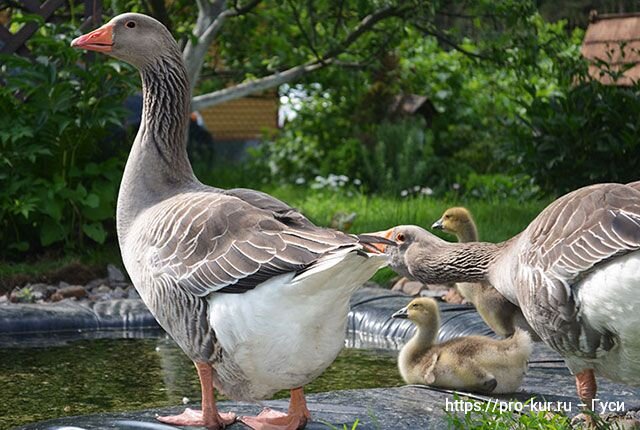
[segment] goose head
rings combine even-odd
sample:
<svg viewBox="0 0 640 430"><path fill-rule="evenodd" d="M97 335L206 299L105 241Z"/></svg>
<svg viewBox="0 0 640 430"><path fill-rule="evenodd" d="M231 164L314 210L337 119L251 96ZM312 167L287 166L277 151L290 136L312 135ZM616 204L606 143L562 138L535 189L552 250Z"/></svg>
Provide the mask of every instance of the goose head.
<svg viewBox="0 0 640 430"><path fill-rule="evenodd" d="M72 47L101 52L128 63L141 70L147 63L169 51L178 51L178 47L173 37L164 25L152 17L135 13L126 13L117 16L101 27L91 32L74 39L71 43Z"/></svg>
<svg viewBox="0 0 640 430"><path fill-rule="evenodd" d="M385 244L379 244L375 246L387 255L390 267L399 274L413 279L409 268L416 264L417 260L423 256L437 253L446 242L422 228L414 225L401 225L385 231L374 233L371 235L383 237L395 243L397 246L389 246Z"/></svg>
<svg viewBox="0 0 640 430"><path fill-rule="evenodd" d="M439 314L439 309L437 304L434 299L422 297L424 298L417 298L413 300L405 307L399 310L392 315L392 318L398 318L407 319L411 321L419 327L434 327L438 324Z"/></svg>
<svg viewBox="0 0 640 430"><path fill-rule="evenodd" d="M461 207L453 207L446 210L441 217L437 221L433 223L432 228L442 230L448 233L456 235L459 238L468 238L471 240L463 240L466 241L477 241L477 237L473 238L472 236L477 236L475 224L472 216L468 209Z"/></svg>

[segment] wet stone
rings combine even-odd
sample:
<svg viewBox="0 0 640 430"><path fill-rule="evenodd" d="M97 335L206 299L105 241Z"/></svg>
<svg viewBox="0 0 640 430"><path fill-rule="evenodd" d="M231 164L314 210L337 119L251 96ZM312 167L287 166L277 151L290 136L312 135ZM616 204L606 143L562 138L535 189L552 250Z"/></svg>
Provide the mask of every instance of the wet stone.
<svg viewBox="0 0 640 430"><path fill-rule="evenodd" d="M125 291L122 287L117 287L112 291L111 296L111 298L114 299L122 299L127 297L127 293Z"/></svg>
<svg viewBox="0 0 640 430"><path fill-rule="evenodd" d="M110 263L107 267L108 278L110 285L114 286L114 284L125 283L126 279L123 273L117 267Z"/></svg>
<svg viewBox="0 0 640 430"><path fill-rule="evenodd" d="M109 282L108 278L99 278L91 281L86 284L85 287L88 290L92 290L103 285L108 283Z"/></svg>
<svg viewBox="0 0 640 430"><path fill-rule="evenodd" d="M104 284L101 285L93 289L92 292L95 294L106 294L111 293L112 289L108 286Z"/></svg>
<svg viewBox="0 0 640 430"><path fill-rule="evenodd" d="M130 286L126 289L127 294L127 298L132 299L140 299L140 295L135 288L136 287Z"/></svg>
<svg viewBox="0 0 640 430"><path fill-rule="evenodd" d="M67 286L69 287L60 288L56 293L51 296L51 300L55 302L56 301L60 301L67 298L74 298L78 299L82 298L87 297L87 293L86 289L82 286Z"/></svg>

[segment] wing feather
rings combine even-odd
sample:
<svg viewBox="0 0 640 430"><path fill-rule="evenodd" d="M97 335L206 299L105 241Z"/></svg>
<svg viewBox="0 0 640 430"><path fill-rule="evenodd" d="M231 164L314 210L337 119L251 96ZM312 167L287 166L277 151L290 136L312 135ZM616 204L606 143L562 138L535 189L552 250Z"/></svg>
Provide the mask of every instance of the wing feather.
<svg viewBox="0 0 640 430"><path fill-rule="evenodd" d="M340 232L316 227L293 208L265 194L249 190L233 190L216 192L202 192L179 195L167 201L149 217L155 221L148 229L144 239L147 251L141 258L146 258L153 270L153 276L168 278L172 283L197 296L204 296L214 292L243 293L272 277L291 272L299 273L315 263L321 257L349 246L356 250L361 249L357 238Z"/></svg>
<svg viewBox="0 0 640 430"><path fill-rule="evenodd" d="M593 332L583 321L579 321L579 303L576 303L576 288L580 281L599 266L614 258L640 249L640 189L619 184L599 184L580 189L561 197L545 209L522 234L521 238L526 244L519 256L520 267L519 282L519 297L522 309L531 314L527 319L535 324L534 328L542 338L559 351L570 351L588 356L594 356L599 348L610 347L610 340L605 338L606 334Z"/></svg>

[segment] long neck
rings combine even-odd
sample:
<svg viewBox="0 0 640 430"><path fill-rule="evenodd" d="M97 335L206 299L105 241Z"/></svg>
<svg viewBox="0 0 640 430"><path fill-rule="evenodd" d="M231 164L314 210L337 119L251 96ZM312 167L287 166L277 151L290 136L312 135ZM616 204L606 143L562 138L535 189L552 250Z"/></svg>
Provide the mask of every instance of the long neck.
<svg viewBox="0 0 640 430"><path fill-rule="evenodd" d="M462 243L450 243L444 242L435 249L424 252L419 251L415 258L416 264L410 269L413 277L425 283L434 284L443 284L455 282L482 282L487 280L492 263L498 259L506 243L497 244L480 242Z"/></svg>
<svg viewBox="0 0 640 430"><path fill-rule="evenodd" d="M463 224L463 228L456 234L458 241L462 243L475 242L479 240L477 229L475 225L472 221Z"/></svg>
<svg viewBox="0 0 640 430"><path fill-rule="evenodd" d="M121 184L118 200L117 222L119 235L122 240L136 217L145 209L169 197L199 184L193 173L186 151L190 100L189 85L184 66L177 48L165 56L161 56L148 63L140 70L143 90L143 108L141 124L129 156Z"/></svg>
<svg viewBox="0 0 640 430"><path fill-rule="evenodd" d="M186 151L190 100L189 84L184 64L178 54L164 56L160 57L155 61L148 63L141 71L143 94L143 102L142 123L145 127L143 137L140 142L142 147L135 149L153 153L161 162L156 168L160 168L166 177L176 181L193 180L193 173Z"/></svg>
<svg viewBox="0 0 640 430"><path fill-rule="evenodd" d="M407 364L415 361L423 356L436 342L440 325L440 320L439 315L430 315L429 321L424 321L415 324L417 329L414 335L405 346L405 351L403 355L403 359L406 360Z"/></svg>

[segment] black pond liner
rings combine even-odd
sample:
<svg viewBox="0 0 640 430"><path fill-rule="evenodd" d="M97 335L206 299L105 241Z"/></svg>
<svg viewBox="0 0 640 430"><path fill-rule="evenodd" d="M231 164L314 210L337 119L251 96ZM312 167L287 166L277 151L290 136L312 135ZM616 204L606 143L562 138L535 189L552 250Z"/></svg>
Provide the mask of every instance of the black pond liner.
<svg viewBox="0 0 640 430"><path fill-rule="evenodd" d="M87 302L65 301L60 303L43 305L0 305L0 347L34 344L45 338L79 339L88 337L141 337L161 333L157 324L141 300L124 299L102 302ZM446 428L445 406L454 399L451 391L420 386L340 391L308 395L309 405L315 420L306 427L311 430L331 428L322 422L341 428L344 423L349 429L355 420L359 419L358 429L387 429ZM394 319L390 316L411 301L411 297L379 288L362 288L353 296L348 321L347 346L360 348L397 349L413 335L415 328L406 319ZM460 392L464 399L485 400L491 409L513 408L533 399L540 405L545 401L571 406L570 415L575 415L579 410L574 381L560 356L541 343L536 343L522 391L508 396L489 397ZM67 417L28 425L20 428L24 430L141 429L165 430L175 428L154 421L155 415L176 413L183 408L177 407L159 410ZM495 336L471 306L441 304L441 324L439 342L465 335L482 335ZM619 402L627 411L640 406L640 389L610 382L600 377L598 381L598 395L604 402ZM241 402L221 402L221 409L234 411L242 415L259 413L260 406ZM262 403L286 411L287 401L276 400ZM244 428L238 424L230 428Z"/></svg>

